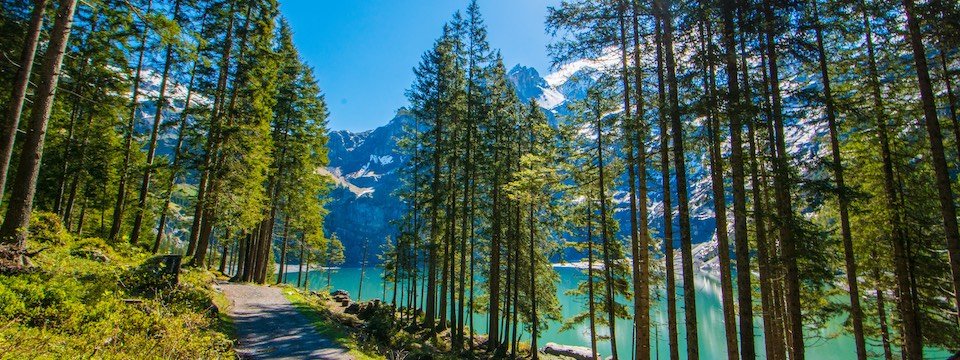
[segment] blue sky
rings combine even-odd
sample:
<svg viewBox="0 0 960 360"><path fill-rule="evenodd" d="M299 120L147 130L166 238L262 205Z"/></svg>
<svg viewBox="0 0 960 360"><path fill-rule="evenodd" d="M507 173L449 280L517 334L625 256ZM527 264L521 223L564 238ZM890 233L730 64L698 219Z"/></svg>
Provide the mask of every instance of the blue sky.
<svg viewBox="0 0 960 360"><path fill-rule="evenodd" d="M294 31L294 39L303 59L314 69L329 106L331 114L329 122L331 129L358 131L373 129L388 122L398 108L407 104L404 93L413 81L412 69L419 61L421 54L428 49L441 32L442 26L456 10L465 10L469 0L452 1L444 0L282 0L281 13L289 21ZM518 64L535 67L542 74L550 67L545 47L551 41L543 26L547 6L557 4L560 0L478 0L487 25L491 47L500 49L508 67Z"/></svg>

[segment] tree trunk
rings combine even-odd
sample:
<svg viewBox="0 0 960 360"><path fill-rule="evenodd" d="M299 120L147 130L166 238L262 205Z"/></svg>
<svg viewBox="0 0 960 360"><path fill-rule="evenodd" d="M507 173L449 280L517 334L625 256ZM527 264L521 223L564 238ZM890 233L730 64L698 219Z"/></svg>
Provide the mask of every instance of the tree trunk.
<svg viewBox="0 0 960 360"><path fill-rule="evenodd" d="M285 273L286 265L286 259L288 238L289 232L289 215L285 215L284 220L284 230L282 238L281 253L277 280L277 284L284 282Z"/></svg>
<svg viewBox="0 0 960 360"><path fill-rule="evenodd" d="M596 113L596 124L597 146L599 177L599 196L601 219L600 217L601 236L604 267L605 289L605 300L607 313L607 317L612 355L614 360L618 359L618 353L616 343L616 320L614 308L614 295L611 265L612 261L610 257L611 252L607 222L606 192L605 187L603 144L602 123L604 114Z"/></svg>
<svg viewBox="0 0 960 360"><path fill-rule="evenodd" d="M800 276L797 263L797 240L793 234L794 220L790 190L789 155L786 150L780 90L779 68L774 23L779 20L775 18L773 5L771 0L764 0L765 29L772 104L773 123L775 139L774 183L777 207L777 214L780 220L779 231L783 261L785 267L786 303L787 326L791 347L790 360L804 360L805 353L801 306L800 301Z"/></svg>
<svg viewBox="0 0 960 360"><path fill-rule="evenodd" d="M22 148L13 188L4 221L0 229L0 247L2 247L4 266L18 271L29 264L25 252L25 243L29 228L40 163L43 152L44 141L66 47L69 37L76 7L76 0L60 0L53 29L50 33L50 38L43 60L38 86Z"/></svg>
<svg viewBox="0 0 960 360"><path fill-rule="evenodd" d="M514 234L512 244L514 251L514 259L516 266L513 266L513 284L514 288L513 295L513 310L511 350L511 358L516 358L516 353L519 342L519 335L518 328L519 324L518 315L520 311L519 301L520 297L520 276L521 271L520 264L520 240L522 236L521 227L521 205L517 201L515 212ZM519 171L519 163L517 168Z"/></svg>
<svg viewBox="0 0 960 360"><path fill-rule="evenodd" d="M731 145L731 160L734 221L734 236L737 276L737 290L739 309L740 341L741 359L756 359L753 323L753 308L750 259L750 251L748 235L744 161L742 133L743 123L743 104L752 100L747 97L742 103L738 73L736 42L736 33L734 21L734 13L737 6L734 0L724 0L722 4L724 57L727 76L727 114L729 122Z"/></svg>
<svg viewBox="0 0 960 360"><path fill-rule="evenodd" d="M786 347L783 318L781 314L782 296L782 283L775 279L780 279L778 248L778 241L774 239L768 241L769 234L766 228L766 208L769 203L768 175L765 165L761 165L758 159L760 130L763 126L768 128L768 138L772 138L772 133L769 129L772 122L772 107L770 103L769 78L766 71L767 63L765 52L760 51L762 79L761 87L764 113L766 124L758 122L751 122L748 130L751 131L752 171L755 175L753 182L756 187L754 191L755 199L754 203L755 215L758 237L758 265L761 272L761 287L762 301L766 301L766 305L763 309L765 316L769 316L769 321L765 321L765 343L767 347L766 352L769 359L786 359ZM766 146L768 155L774 153L774 147L771 143ZM758 39L761 43L760 48L766 46L762 36ZM746 56L744 52L743 66L746 70ZM769 291L764 293L764 283Z"/></svg>
<svg viewBox="0 0 960 360"><path fill-rule="evenodd" d="M300 246L299 265L298 270L297 281L297 285L298 289L301 285L301 282L304 274L303 273L304 264L305 238L301 235Z"/></svg>
<svg viewBox="0 0 960 360"><path fill-rule="evenodd" d="M936 182L944 225L946 244L952 276L954 314L960 321L960 231L958 227L956 206L954 201L949 171L945 157L942 132L937 113L935 98L929 73L925 50L921 35L919 22L915 17L914 0L903 0L908 33L905 35L912 48L924 116L924 121L930 142L931 158L936 176ZM922 348L909 348L909 354L918 358L922 356ZM921 329L918 322L915 331L919 334ZM914 331L907 329L907 333Z"/></svg>
<svg viewBox="0 0 960 360"><path fill-rule="evenodd" d="M225 273L229 250L227 242L222 243L222 249L220 263L218 270L221 273Z"/></svg>
<svg viewBox="0 0 960 360"><path fill-rule="evenodd" d="M861 360L866 360L867 356L863 324L863 315L861 307L856 264L849 218L849 200L845 186L839 138L839 133L829 74L826 54L824 48L823 31L819 15L818 0L813 0L813 12L819 62L819 68L823 86L827 120L829 129L832 158L832 167L838 200L841 230L841 237L843 243L847 282L850 300L850 317L853 325L857 358Z"/></svg>
<svg viewBox="0 0 960 360"><path fill-rule="evenodd" d="M642 11L638 0L633 0L632 5L633 45L634 51L633 56L635 91L635 103L637 122L633 148L637 150L637 190L638 204L639 254L634 254L635 260L639 262L639 286L635 286L635 296L639 297L639 306L638 327L636 333L638 347L635 348L635 358L642 360L650 358L650 258L649 254L650 236L648 221L649 215L648 203L646 138L648 129L644 116L643 76L640 52L640 21L639 16Z"/></svg>
<svg viewBox="0 0 960 360"><path fill-rule="evenodd" d="M44 19L44 14L48 0L34 0L34 5L19 62L19 66L12 89L10 102L7 111L7 118L0 130L0 204L2 199L5 188L9 167L22 110L30 80L34 59L38 45Z"/></svg>
<svg viewBox="0 0 960 360"><path fill-rule="evenodd" d="M165 58L158 95L151 132L143 177L138 198L138 203L135 213L134 223L131 232L130 242L135 244L138 241L147 205L147 198L149 194L150 182L153 171L154 161L161 122L163 118L163 111L167 104L166 91L170 69L174 60L173 55L173 44L168 44L165 51ZM174 3L173 18L174 22L179 22L181 0L176 0Z"/></svg>
<svg viewBox="0 0 960 360"><path fill-rule="evenodd" d="M588 260L588 308L589 316L590 340L592 359L598 359L596 325L595 295L594 286L594 258L592 221L593 215L589 199L588 201L586 217L587 225Z"/></svg>
<svg viewBox="0 0 960 360"><path fill-rule="evenodd" d="M227 84L233 47L234 26L236 17L235 3L232 1L228 13L230 19L227 26L227 32L224 39L225 43L220 63L210 127L204 147L204 153L201 171L201 176L198 186L198 191L190 233L190 238L186 256L193 256L200 240L205 223L213 220L205 217L207 215L206 208L210 207L207 192L209 184L217 138L219 134L219 124L223 115ZM249 19L249 10L247 14Z"/></svg>
<svg viewBox="0 0 960 360"><path fill-rule="evenodd" d="M684 157L684 138L679 106L679 99L673 43L673 22L670 10L662 0L655 0L656 8L663 26L663 44L665 52L666 79L668 90L669 104L668 108L671 121L671 130L674 141L673 151L677 194L683 275L685 325L687 334L687 358L692 360L699 359L699 344L697 331L696 303L693 267L691 232L690 226L686 167Z"/></svg>
<svg viewBox="0 0 960 360"><path fill-rule="evenodd" d="M894 270L899 298L898 306L903 327L904 349L904 357L911 359L920 359L922 355L922 340L919 328L919 315L915 312L913 304L914 300L910 289L905 246L906 237L900 214L898 209L901 209L896 193L892 153L887 126L887 120L882 99L877 65L870 18L865 1L861 1L867 46L871 93L874 104L875 120L877 124L877 134L880 145L882 165L884 177L884 192L887 206L890 210L888 220L892 229L891 240L893 245L895 266Z"/></svg>
<svg viewBox="0 0 960 360"><path fill-rule="evenodd" d="M721 298L726 343L727 357L731 360L735 360L739 358L737 339L736 317L733 299L733 286L732 282L727 219L725 187L723 176L723 167L722 154L720 148L720 124L712 109L716 107L714 78L715 70L712 61L713 56L712 47L712 33L709 22L706 26L706 34L704 34L704 21L699 23L699 33L702 49L706 54L707 63L703 64L703 78L707 102L706 115L711 181L713 196L716 230L720 268Z"/></svg>
<svg viewBox="0 0 960 360"><path fill-rule="evenodd" d="M642 304L639 294L641 284L639 264L640 255L638 232L636 176L635 170L636 162L633 143L636 130L636 121L631 114L631 97L630 76L628 59L627 30L626 18L627 14L627 0L620 0L618 14L620 35L621 75L623 90L624 115L621 121L624 152L626 152L626 165L628 176L628 185L630 225L630 239L632 259L631 263L632 285L633 291L637 296L633 296L634 308L634 319L633 328L634 332L633 347L634 357L641 353L641 344L639 340Z"/></svg>
<svg viewBox="0 0 960 360"><path fill-rule="evenodd" d="M112 240L116 240L119 235L124 217L127 187L126 183L130 170L130 163L133 150L133 145L135 128L137 121L137 113L139 109L139 97L141 78L146 47L146 43L148 30L148 25L144 23L140 33L137 65L133 82L133 87L130 104L130 118L126 130L124 150L124 158L120 172L116 199L109 237ZM152 0L148 0L147 5L146 13L149 14L151 10Z"/></svg>
<svg viewBox="0 0 960 360"><path fill-rule="evenodd" d="M667 310L668 338L670 359L675 360L679 359L679 342L676 305L676 288L674 264L674 247L672 205L670 177L670 137L669 126L666 111L667 106L663 62L663 54L662 23L657 11L655 11L655 27L657 62L659 122L660 132L660 153L663 205L664 249L665 253Z"/></svg>
<svg viewBox="0 0 960 360"><path fill-rule="evenodd" d="M537 298L536 273L535 244L534 206L532 201L529 206L529 216L530 244L529 249L530 273L531 321L532 321L531 332L531 352L533 360L538 360L538 348L537 344L538 338L538 329Z"/></svg>
<svg viewBox="0 0 960 360"><path fill-rule="evenodd" d="M494 182L492 188L491 206L492 226L491 243L490 247L489 282L489 300L488 337L489 351L494 352L499 348L498 338L499 340L500 290L500 246L501 226L500 211L499 176L494 176Z"/></svg>
<svg viewBox="0 0 960 360"><path fill-rule="evenodd" d="M356 301L359 302L363 300L361 296L362 292L362 287L364 275L366 264L367 252L368 242L369 240L365 241L360 262L361 267L360 270L360 274L358 284L358 288L357 297Z"/></svg>
<svg viewBox="0 0 960 360"><path fill-rule="evenodd" d="M436 116L433 132L434 139L433 160L433 166L431 188L430 242L428 245L428 265L425 322L425 326L430 329L434 329L436 325L434 320L437 313L436 305L437 279L437 249L440 238L439 210L441 166L441 152L443 121L441 116Z"/></svg>
<svg viewBox="0 0 960 360"><path fill-rule="evenodd" d="M172 171L170 180L167 185L164 198L164 204L161 209L154 245L152 252L157 253L161 241L164 234L166 223L166 219L170 204L173 191L180 168L180 164L182 160L183 143L185 138L187 122L190 111L190 107L192 99L196 70L199 63L199 56L194 62L187 90L184 106L179 118L177 142L174 151L174 156L170 165Z"/></svg>

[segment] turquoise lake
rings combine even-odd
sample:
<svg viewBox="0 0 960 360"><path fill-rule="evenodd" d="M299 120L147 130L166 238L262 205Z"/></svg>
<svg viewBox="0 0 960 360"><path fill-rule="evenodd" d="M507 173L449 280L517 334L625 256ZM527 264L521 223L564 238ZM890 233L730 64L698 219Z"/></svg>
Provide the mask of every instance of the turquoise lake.
<svg viewBox="0 0 960 360"><path fill-rule="evenodd" d="M707 277L698 276L696 282L696 297L700 354L703 359L726 358L726 343L724 333L719 283ZM808 333L806 354L809 359L836 360L856 358L853 336L838 333L839 325L843 319L837 318L829 329L823 329L816 333ZM330 271L330 288L347 290L355 301L359 292L362 301L383 297L384 288L380 269L374 268L364 270L362 291L358 286L361 272L359 268L342 268ZM567 291L574 288L585 277L580 270L572 268L554 268L560 276L557 292L564 318L570 318L587 308L586 299L567 295ZM669 352L666 327L666 303L665 292L653 295L660 298L658 306L651 310L652 334L651 354L654 359L669 359ZM538 343L541 347L548 342L589 347L589 325L584 323L566 331L560 332L560 323L551 322L548 330L542 332ZM631 359L632 319L618 319L615 331L620 359ZM312 270L308 273L310 290L327 289L327 270ZM685 358L685 341L682 304L682 297L678 296L681 308L677 308L681 358ZM762 322L758 317L755 321L756 344L758 357L763 358ZM878 339L868 339L868 349L874 357L883 355ZM945 359L950 356L946 351L931 349L925 352L925 357L933 359ZM475 315L476 332L486 333L486 315ZM609 342L598 342L598 349L604 358L611 354ZM298 273L293 271L285 276L286 282L296 284ZM392 296L391 284L387 284L386 297L389 301ZM597 327L598 334L608 335L607 327ZM527 342L531 339L530 335L525 333L520 340Z"/></svg>

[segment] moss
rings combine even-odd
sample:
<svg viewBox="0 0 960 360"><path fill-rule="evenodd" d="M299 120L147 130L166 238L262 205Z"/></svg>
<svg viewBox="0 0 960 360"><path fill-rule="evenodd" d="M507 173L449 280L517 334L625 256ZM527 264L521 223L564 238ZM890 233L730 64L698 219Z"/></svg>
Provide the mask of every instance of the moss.
<svg viewBox="0 0 960 360"><path fill-rule="evenodd" d="M32 260L37 266L34 272L12 275L0 275L0 354L1 358L234 358L231 324L222 315L227 303L211 289L213 275L204 271L186 269L181 276L180 285L147 293L135 289L128 275L148 258L148 254L125 244L112 244L101 239L74 239L57 229L58 221L43 216L45 224L29 240L31 246L48 248Z"/></svg>

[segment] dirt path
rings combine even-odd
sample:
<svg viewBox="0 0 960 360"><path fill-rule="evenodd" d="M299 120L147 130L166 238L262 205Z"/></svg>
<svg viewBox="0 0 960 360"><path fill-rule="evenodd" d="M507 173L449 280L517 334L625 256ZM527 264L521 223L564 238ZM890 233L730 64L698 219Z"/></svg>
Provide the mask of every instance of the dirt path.
<svg viewBox="0 0 960 360"><path fill-rule="evenodd" d="M321 359L340 360L353 359L344 348L317 332L307 317L300 313L282 293L281 289L272 287L223 283L218 286L232 303L228 313L234 322L239 340L236 349L237 354L243 359Z"/></svg>

